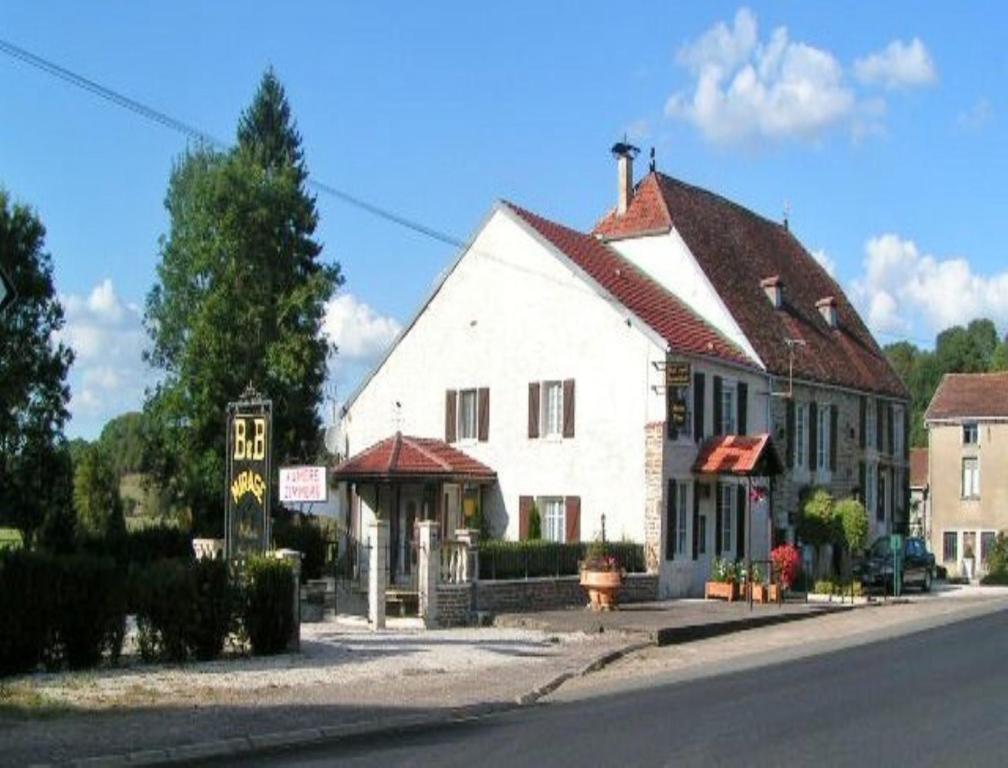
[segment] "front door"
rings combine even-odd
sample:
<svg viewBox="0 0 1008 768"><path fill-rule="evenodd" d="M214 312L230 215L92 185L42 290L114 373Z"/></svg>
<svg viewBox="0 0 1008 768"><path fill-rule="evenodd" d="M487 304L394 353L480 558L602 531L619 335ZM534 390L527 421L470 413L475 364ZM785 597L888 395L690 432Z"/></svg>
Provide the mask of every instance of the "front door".
<svg viewBox="0 0 1008 768"><path fill-rule="evenodd" d="M697 550L697 558L693 563L691 588L690 594L694 596L702 596L704 592L704 587L709 575L712 563L713 537L714 530L712 512L712 496L709 492L706 498L699 498L699 514L695 517ZM700 492L701 487L700 483L694 483L694 493Z"/></svg>

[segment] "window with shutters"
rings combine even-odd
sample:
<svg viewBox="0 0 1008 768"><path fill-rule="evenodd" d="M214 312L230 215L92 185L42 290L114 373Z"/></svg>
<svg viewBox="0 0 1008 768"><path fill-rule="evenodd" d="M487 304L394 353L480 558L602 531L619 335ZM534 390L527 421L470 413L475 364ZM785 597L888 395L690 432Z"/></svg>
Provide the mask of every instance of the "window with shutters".
<svg viewBox="0 0 1008 768"><path fill-rule="evenodd" d="M721 546L722 556L729 559L734 559L731 554L734 550L733 545L733 521L735 514L735 484L719 484L718 489L719 497L718 502L718 513L721 517Z"/></svg>
<svg viewBox="0 0 1008 768"><path fill-rule="evenodd" d="M722 434L729 435L736 434L737 427L736 416L736 386L725 379L722 384L721 395Z"/></svg>
<svg viewBox="0 0 1008 768"><path fill-rule="evenodd" d="M816 469L820 471L829 470L830 422L831 407L826 404L820 404L817 414L817 443L816 450L817 464Z"/></svg>
<svg viewBox="0 0 1008 768"><path fill-rule="evenodd" d="M795 440L794 444L795 456L795 465L802 469L805 465L805 460L808 453L806 443L806 419L807 409L804 404L796 404L795 409Z"/></svg>
<svg viewBox="0 0 1008 768"><path fill-rule="evenodd" d="M965 457L962 461L962 497L965 499L978 499L980 496L980 476L979 459L976 457Z"/></svg>
<svg viewBox="0 0 1008 768"><path fill-rule="evenodd" d="M975 422L967 422L962 425L963 443L965 445L978 445L979 441L979 435L978 424Z"/></svg>
<svg viewBox="0 0 1008 768"><path fill-rule="evenodd" d="M865 422L866 430L866 448L874 448L876 445L876 428L875 403L874 399L869 399L866 406L866 418Z"/></svg>
<svg viewBox="0 0 1008 768"><path fill-rule="evenodd" d="M542 534L544 540L560 543L565 543L566 526L564 502L563 497L540 497L537 501L537 506L540 511L542 524Z"/></svg>
<svg viewBox="0 0 1008 768"><path fill-rule="evenodd" d="M547 437L558 438L562 437L563 419L563 389L561 381L543 381L542 386L542 416L541 420L542 428L542 436Z"/></svg>
<svg viewBox="0 0 1008 768"><path fill-rule="evenodd" d="M477 394L475 389L469 389L459 391L458 402L458 437L459 441L476 440L477 434Z"/></svg>
<svg viewBox="0 0 1008 768"><path fill-rule="evenodd" d="M681 480L677 485L677 501L676 528L675 532L676 542L676 555L684 555L687 553L687 527L688 501L687 496L688 484Z"/></svg>

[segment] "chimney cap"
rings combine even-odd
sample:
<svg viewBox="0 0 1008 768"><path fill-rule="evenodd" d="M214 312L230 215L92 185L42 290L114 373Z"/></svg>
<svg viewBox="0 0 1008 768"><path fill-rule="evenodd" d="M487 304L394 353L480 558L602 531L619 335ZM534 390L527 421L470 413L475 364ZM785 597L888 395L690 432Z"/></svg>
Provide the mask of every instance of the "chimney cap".
<svg viewBox="0 0 1008 768"><path fill-rule="evenodd" d="M640 152L639 148L625 141L621 141L614 144L611 149L612 155L619 157L628 157L633 158Z"/></svg>
<svg viewBox="0 0 1008 768"><path fill-rule="evenodd" d="M778 287L783 285L783 281L779 275L776 274L765 278L760 282L761 287L767 288L768 287Z"/></svg>

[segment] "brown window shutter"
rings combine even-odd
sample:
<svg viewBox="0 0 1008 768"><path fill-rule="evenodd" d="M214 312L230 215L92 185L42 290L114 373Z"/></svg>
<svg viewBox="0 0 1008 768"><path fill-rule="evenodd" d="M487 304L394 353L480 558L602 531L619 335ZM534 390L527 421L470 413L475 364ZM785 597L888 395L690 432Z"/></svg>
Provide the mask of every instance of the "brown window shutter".
<svg viewBox="0 0 1008 768"><path fill-rule="evenodd" d="M748 388L747 383L739 381L737 385L737 423L736 430L738 435L746 435L748 431L747 426L748 392Z"/></svg>
<svg viewBox="0 0 1008 768"><path fill-rule="evenodd" d="M575 379L568 379L563 381L563 417L562 436L565 438L571 438L575 436Z"/></svg>
<svg viewBox="0 0 1008 768"><path fill-rule="evenodd" d="M818 410L816 401L811 401L809 405L808 429L809 441L808 466L810 471L813 472L817 469L817 448L818 426Z"/></svg>
<svg viewBox="0 0 1008 768"><path fill-rule="evenodd" d="M704 373L696 372L693 378L693 434L695 442L699 443L703 440L705 427L704 418L705 388L705 382L706 378Z"/></svg>
<svg viewBox="0 0 1008 768"><path fill-rule="evenodd" d="M713 435L723 435L722 393L722 378L719 376L713 376Z"/></svg>
<svg viewBox="0 0 1008 768"><path fill-rule="evenodd" d="M529 535L530 519L531 510L533 505L533 498L530 496L519 496L519 540L527 540Z"/></svg>
<svg viewBox="0 0 1008 768"><path fill-rule="evenodd" d="M539 434L540 404L540 382L529 382L528 401L528 438L537 438Z"/></svg>
<svg viewBox="0 0 1008 768"><path fill-rule="evenodd" d="M692 559L697 561L699 548L699 529L700 525L699 500L699 485L693 482L693 509L692 520L693 526L692 549Z"/></svg>
<svg viewBox="0 0 1008 768"><path fill-rule="evenodd" d="M565 499L565 541L572 543L580 541L580 515L581 501L579 496L567 496Z"/></svg>
<svg viewBox="0 0 1008 768"><path fill-rule="evenodd" d="M677 484L675 480L671 478L667 480L666 491L666 536L665 559L668 561L674 560L677 538Z"/></svg>
<svg viewBox="0 0 1008 768"><path fill-rule="evenodd" d="M786 401L786 464L789 469L794 468L795 458L795 433L796 425L795 404L793 399L789 397Z"/></svg>
<svg viewBox="0 0 1008 768"><path fill-rule="evenodd" d="M479 441L488 441L489 417L489 388L478 388L477 428Z"/></svg>
<svg viewBox="0 0 1008 768"><path fill-rule="evenodd" d="M736 547L736 556L738 560L742 560L745 556L746 538L746 486L739 484L737 488Z"/></svg>
<svg viewBox="0 0 1008 768"><path fill-rule="evenodd" d="M867 398L863 394L859 399L859 445L862 450L866 448Z"/></svg>
<svg viewBox="0 0 1008 768"><path fill-rule="evenodd" d="M445 442L452 443L456 441L457 398L457 390L447 390L445 400Z"/></svg>
<svg viewBox="0 0 1008 768"><path fill-rule="evenodd" d="M829 466L831 471L835 472L837 468L838 427L838 409L835 404L830 407L830 429L829 452Z"/></svg>

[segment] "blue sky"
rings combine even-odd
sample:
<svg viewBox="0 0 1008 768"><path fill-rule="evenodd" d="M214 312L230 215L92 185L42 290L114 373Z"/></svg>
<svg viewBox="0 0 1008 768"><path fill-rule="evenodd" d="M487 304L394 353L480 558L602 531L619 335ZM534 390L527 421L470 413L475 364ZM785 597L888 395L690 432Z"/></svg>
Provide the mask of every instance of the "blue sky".
<svg viewBox="0 0 1008 768"><path fill-rule="evenodd" d="M1002 45L1008 14L1000 4L800 3L591 4L587 3L300 4L281 13L269 4L23 3L6 3L0 11L0 37L223 138L229 138L265 67L273 65L285 85L304 140L308 168L317 178L460 238L471 234L496 198L508 198L575 227L587 228L615 202L615 170L607 148L625 133L645 148L655 145L660 169L778 219L788 202L792 229L833 271L884 343L903 336L925 343L943 326L984 313L1008 331L1008 280L1002 230L1006 203L1008 50ZM0 56L0 185L41 214L68 318L66 337L77 349L69 435L94 436L108 417L139 405L153 374L142 367L139 315L155 276L159 236L168 230L162 202L172 162L187 148L185 138L9 58ZM341 262L348 282L331 309L328 328L345 353L332 372L343 394L353 386L454 256L452 249L319 195L324 255Z"/></svg>

